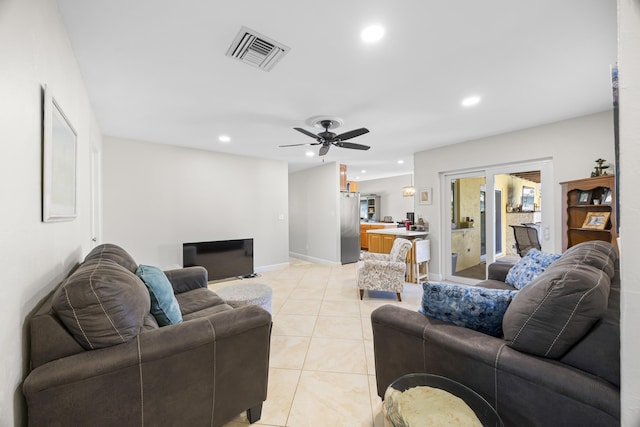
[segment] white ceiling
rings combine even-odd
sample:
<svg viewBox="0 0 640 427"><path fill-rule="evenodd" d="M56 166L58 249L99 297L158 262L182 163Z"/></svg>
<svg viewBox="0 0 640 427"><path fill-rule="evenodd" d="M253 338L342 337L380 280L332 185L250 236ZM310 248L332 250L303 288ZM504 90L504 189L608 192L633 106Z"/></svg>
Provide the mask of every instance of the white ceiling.
<svg viewBox="0 0 640 427"><path fill-rule="evenodd" d="M325 159L348 165L349 179L363 180L411 173L413 152L611 109L610 65L616 62L616 0L500 0L402 1L342 0L220 1L190 0L57 0L103 133L113 136L286 161L290 171L321 165L322 157L305 157L305 152L319 147L278 148L278 145L315 142L292 127L318 132L304 122L313 115L339 116L345 123L336 133L366 126L370 133L349 141L372 146L367 152L332 147ZM290 47L289 53L269 72L259 70L224 55L242 25ZM372 22L385 26L386 34L378 44L368 45L360 41L359 32ZM472 108L461 107L460 100L471 95L481 96L481 103ZM217 140L221 133L233 139L226 145Z"/></svg>

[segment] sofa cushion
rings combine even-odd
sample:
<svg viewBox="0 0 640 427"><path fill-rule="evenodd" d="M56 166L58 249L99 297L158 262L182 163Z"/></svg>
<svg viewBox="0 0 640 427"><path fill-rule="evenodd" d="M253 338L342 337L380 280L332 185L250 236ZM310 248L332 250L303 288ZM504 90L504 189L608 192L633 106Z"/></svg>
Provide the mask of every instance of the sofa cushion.
<svg viewBox="0 0 640 427"><path fill-rule="evenodd" d="M502 336L502 319L506 309L517 291L513 290L495 289L436 282L424 282L422 302L420 312L431 317L495 336Z"/></svg>
<svg viewBox="0 0 640 427"><path fill-rule="evenodd" d="M137 270L138 266L134 259L122 248L114 244L103 244L96 247L85 257L85 262L90 261L95 259L110 260L123 267L133 273Z"/></svg>
<svg viewBox="0 0 640 427"><path fill-rule="evenodd" d="M141 280L133 273L112 261L98 258L84 263L55 291L52 300L52 309L82 347L87 350L103 348L128 341L137 336L145 323L145 317L150 311L150 301L149 294Z"/></svg>
<svg viewBox="0 0 640 427"><path fill-rule="evenodd" d="M208 307L201 310L197 311L187 314L183 317L184 321L190 321L192 320L210 316L219 313L235 309L229 305L225 304L219 304L214 306Z"/></svg>
<svg viewBox="0 0 640 427"><path fill-rule="evenodd" d="M560 358L588 332L591 328L606 312L610 288L611 276L607 273L613 270L613 261L608 256L600 269L582 262L593 249L586 247L566 254L531 283L518 292L506 312L503 321L504 336L510 346L520 351L551 358Z"/></svg>
<svg viewBox="0 0 640 427"><path fill-rule="evenodd" d="M189 314L217 305L225 304L225 301L214 292L207 288L200 288L182 293L176 295L183 317Z"/></svg>
<svg viewBox="0 0 640 427"><path fill-rule="evenodd" d="M150 310L160 327L180 323L183 321L179 305L174 294L173 288L164 272L157 267L145 265L140 265L136 271L136 275L141 278L149 291L151 306Z"/></svg>
<svg viewBox="0 0 640 427"><path fill-rule="evenodd" d="M505 283L512 286L517 289L521 289L533 280L543 272L555 261L560 258L561 254L553 254L540 251L534 248L533 248L528 251L526 255L521 259L512 267L510 269L506 276Z"/></svg>

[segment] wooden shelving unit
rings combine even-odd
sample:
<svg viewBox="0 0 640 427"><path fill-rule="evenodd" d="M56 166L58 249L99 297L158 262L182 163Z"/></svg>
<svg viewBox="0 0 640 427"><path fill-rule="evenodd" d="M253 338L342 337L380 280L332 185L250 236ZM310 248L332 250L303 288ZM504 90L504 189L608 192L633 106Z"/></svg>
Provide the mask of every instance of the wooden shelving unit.
<svg viewBox="0 0 640 427"><path fill-rule="evenodd" d="M577 244L585 241L598 240L606 241L612 244L617 248L617 238L615 180L614 175L603 175L601 176L565 182L561 182L563 198L562 204L563 224L563 251ZM603 230L582 227L589 212L598 213L609 213L609 217ZM611 195L611 201L604 204L605 196L609 191ZM587 200L580 200L580 196L586 192L590 193ZM599 200L600 204L594 204L593 200Z"/></svg>

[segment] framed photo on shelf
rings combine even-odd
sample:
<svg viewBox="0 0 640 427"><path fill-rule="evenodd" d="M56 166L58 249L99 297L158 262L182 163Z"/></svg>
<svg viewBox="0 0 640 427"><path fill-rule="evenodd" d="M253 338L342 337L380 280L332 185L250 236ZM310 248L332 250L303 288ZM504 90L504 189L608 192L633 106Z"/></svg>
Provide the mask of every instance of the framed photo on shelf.
<svg viewBox="0 0 640 427"><path fill-rule="evenodd" d="M592 191L588 190L590 191L579 191L577 200L577 204L580 205L587 205L591 203L592 195Z"/></svg>
<svg viewBox="0 0 640 427"><path fill-rule="evenodd" d="M612 202L612 193L611 189L607 189L604 193L602 199L602 203L605 204L609 204L609 206Z"/></svg>
<svg viewBox="0 0 640 427"><path fill-rule="evenodd" d="M584 222L581 228L591 229L604 230L608 221L610 216L610 212L588 212Z"/></svg>
<svg viewBox="0 0 640 427"><path fill-rule="evenodd" d="M418 202L422 205L431 205L432 203L432 188L430 187L428 188L424 188L420 189Z"/></svg>

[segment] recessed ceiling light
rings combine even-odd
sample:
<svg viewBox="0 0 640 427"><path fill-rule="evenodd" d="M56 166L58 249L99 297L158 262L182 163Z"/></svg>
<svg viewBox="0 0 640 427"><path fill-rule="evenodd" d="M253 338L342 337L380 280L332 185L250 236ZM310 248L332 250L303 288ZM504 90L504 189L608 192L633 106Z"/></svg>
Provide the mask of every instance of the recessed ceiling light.
<svg viewBox="0 0 640 427"><path fill-rule="evenodd" d="M226 135L220 135L218 138L219 141L223 143L229 143L231 140L230 136Z"/></svg>
<svg viewBox="0 0 640 427"><path fill-rule="evenodd" d="M404 160L398 160L397 163L400 164L404 164Z"/></svg>
<svg viewBox="0 0 640 427"><path fill-rule="evenodd" d="M363 174L367 172L366 170L361 170L361 174L362 172Z"/></svg>
<svg viewBox="0 0 640 427"><path fill-rule="evenodd" d="M364 42L369 43L374 43L382 39L384 35L385 31L383 27L379 25L371 25L362 30L361 34L361 38Z"/></svg>
<svg viewBox="0 0 640 427"><path fill-rule="evenodd" d="M312 157L316 154L315 153L311 151L308 151L304 154L308 157Z"/></svg>
<svg viewBox="0 0 640 427"><path fill-rule="evenodd" d="M461 104L465 107L470 107L476 105L480 102L480 97L476 96L472 96L464 99L463 100Z"/></svg>

